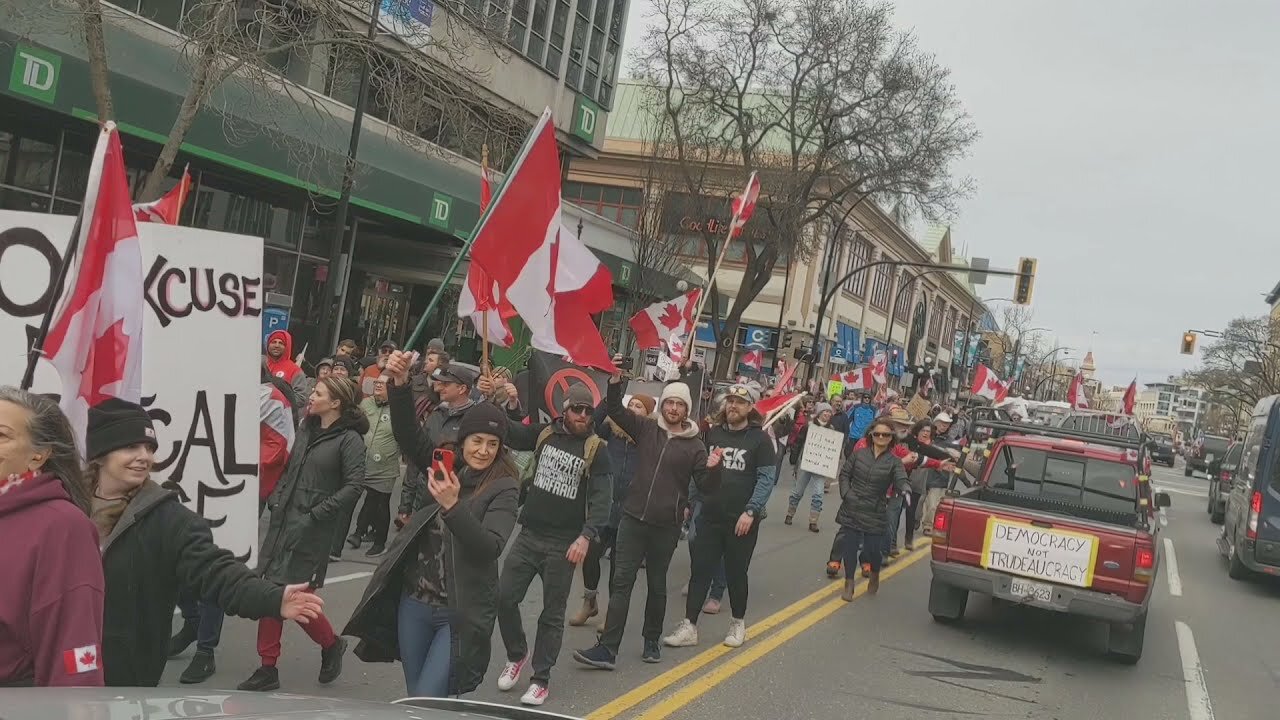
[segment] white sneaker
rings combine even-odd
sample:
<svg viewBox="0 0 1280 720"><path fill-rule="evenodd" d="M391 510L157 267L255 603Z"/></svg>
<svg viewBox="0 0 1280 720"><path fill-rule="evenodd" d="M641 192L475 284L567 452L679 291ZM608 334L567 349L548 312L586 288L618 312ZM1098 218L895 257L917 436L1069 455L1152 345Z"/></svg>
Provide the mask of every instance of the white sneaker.
<svg viewBox="0 0 1280 720"><path fill-rule="evenodd" d="M503 668L497 679L497 686L500 691L508 691L515 687L527 662L528 658L526 657L517 662L506 662Z"/></svg>
<svg viewBox="0 0 1280 720"><path fill-rule="evenodd" d="M665 646L672 647L689 647L696 646L698 642L698 634L697 627L687 619L681 621L680 625L672 632L662 639Z"/></svg>
<svg viewBox="0 0 1280 720"><path fill-rule="evenodd" d="M523 695L520 700L522 705L533 706L542 706L550 693L546 687L535 682L530 684L529 688Z"/></svg>
<svg viewBox="0 0 1280 720"><path fill-rule="evenodd" d="M723 643L726 647L736 648L740 647L744 644L746 637L745 620L736 618L730 620L728 632Z"/></svg>

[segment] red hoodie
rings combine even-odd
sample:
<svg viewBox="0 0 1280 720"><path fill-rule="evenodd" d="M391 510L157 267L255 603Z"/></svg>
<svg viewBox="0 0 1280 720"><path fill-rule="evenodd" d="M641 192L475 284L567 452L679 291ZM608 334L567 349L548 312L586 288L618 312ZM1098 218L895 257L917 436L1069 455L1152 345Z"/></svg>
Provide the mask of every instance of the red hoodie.
<svg viewBox="0 0 1280 720"><path fill-rule="evenodd" d="M91 520L73 504L58 479L49 474L29 474L0 479L0 545L4 554L4 581L0 586L0 686L9 683L42 686L104 686L104 676L100 654L103 632L104 578L97 531Z"/></svg>
<svg viewBox="0 0 1280 720"><path fill-rule="evenodd" d="M291 384L304 371L293 361L293 343L291 334L286 331L280 330L268 335L266 345L278 337L282 339L285 347L283 355L278 359L274 359L268 354L266 358L267 367L271 374L282 379Z"/></svg>

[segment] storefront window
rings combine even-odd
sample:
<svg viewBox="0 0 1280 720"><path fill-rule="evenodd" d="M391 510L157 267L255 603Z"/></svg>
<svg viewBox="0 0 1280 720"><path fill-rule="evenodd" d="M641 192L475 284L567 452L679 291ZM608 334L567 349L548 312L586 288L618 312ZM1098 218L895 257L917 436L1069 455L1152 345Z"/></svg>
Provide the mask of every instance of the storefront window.
<svg viewBox="0 0 1280 720"><path fill-rule="evenodd" d="M298 258L294 253L278 251L267 247L264 251L263 274L263 284L265 292L276 293L292 296L294 288L294 279L297 268Z"/></svg>
<svg viewBox="0 0 1280 720"><path fill-rule="evenodd" d="M48 212L50 201L48 197L11 188L0 187L0 209L34 212Z"/></svg>
<svg viewBox="0 0 1280 720"><path fill-rule="evenodd" d="M327 285L328 268L326 263L306 258L301 258L294 283L290 325L290 330L294 337L294 346L298 350L308 343L312 348L320 348L318 352L309 352L308 356L312 361L325 355L331 350L318 334L318 323L323 302L332 299L326 291Z"/></svg>
<svg viewBox="0 0 1280 720"><path fill-rule="evenodd" d="M9 184L26 189L47 192L51 189L56 159L56 140L48 142L23 136L19 141L11 163L10 175L7 179Z"/></svg>
<svg viewBox="0 0 1280 720"><path fill-rule="evenodd" d="M201 174L201 181L194 200L194 225L198 227L261 237L270 245L287 248L296 248L302 232L303 214L300 201L296 206L280 198L273 199L256 189L248 191L253 195L245 195L229 190L231 183L211 173Z"/></svg>

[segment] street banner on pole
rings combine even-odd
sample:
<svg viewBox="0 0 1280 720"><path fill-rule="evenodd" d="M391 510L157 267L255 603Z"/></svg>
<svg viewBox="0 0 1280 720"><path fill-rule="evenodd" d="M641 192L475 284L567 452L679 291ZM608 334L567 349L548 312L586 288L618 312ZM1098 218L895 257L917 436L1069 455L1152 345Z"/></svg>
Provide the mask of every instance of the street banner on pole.
<svg viewBox="0 0 1280 720"><path fill-rule="evenodd" d="M155 223L137 225L145 279L139 291L145 301L142 370L142 401L154 423L159 445L152 479L180 492L183 503L209 521L216 542L253 566L257 561L258 515L259 397L263 302L262 239ZM75 217L0 210L0 336L26 350L33 341L37 324L53 298L53 284ZM57 371L46 358L38 361L32 391L58 394L62 386ZM0 357L0 381L16 385L24 370L25 354L14 351Z"/></svg>

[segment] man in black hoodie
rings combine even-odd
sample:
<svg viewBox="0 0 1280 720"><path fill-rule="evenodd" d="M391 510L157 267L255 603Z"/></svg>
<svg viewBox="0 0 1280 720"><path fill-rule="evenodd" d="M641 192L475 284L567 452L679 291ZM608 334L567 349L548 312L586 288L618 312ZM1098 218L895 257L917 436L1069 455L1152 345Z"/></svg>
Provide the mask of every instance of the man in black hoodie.
<svg viewBox="0 0 1280 720"><path fill-rule="evenodd" d="M581 563L601 527L607 526L612 502L612 478L610 462L603 440L594 434L592 393L583 385L573 385L565 395L562 417L549 424L513 425L508 428L508 443L513 449L533 451L532 477L522 482L521 528L511 545L499 578L498 623L508 659L496 682L500 691L510 691L518 682L526 664L532 664L532 679L520 703L534 706L543 705L548 695L549 676L562 647L566 610L576 566ZM543 598L533 652L531 657L519 607L535 577L541 579Z"/></svg>
<svg viewBox="0 0 1280 720"><path fill-rule="evenodd" d="M775 449L773 441L762 426L763 418L753 405L761 398L755 386L739 383L728 389L720 412L704 436L709 452L706 479L691 489L703 503L703 517L697 534L691 542L692 570L685 620L662 641L670 647L689 647L698 643L697 621L715 570L723 561L732 615L724 645L739 648L746 640L745 619L748 596L748 573L765 507L776 482Z"/></svg>

